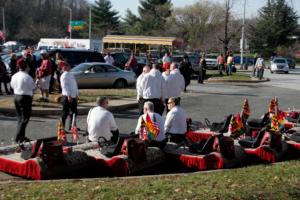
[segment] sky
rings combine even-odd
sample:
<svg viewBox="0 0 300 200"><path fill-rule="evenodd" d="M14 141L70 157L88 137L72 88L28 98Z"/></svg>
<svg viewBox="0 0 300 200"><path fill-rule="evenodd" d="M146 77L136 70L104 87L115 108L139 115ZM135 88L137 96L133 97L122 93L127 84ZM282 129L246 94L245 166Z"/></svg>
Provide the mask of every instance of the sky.
<svg viewBox="0 0 300 200"><path fill-rule="evenodd" d="M130 9L133 13L137 14L137 9L140 4L139 5L139 0L110 0L112 4L114 9L119 12L123 18L126 12L126 9ZM266 5L267 0L246 0L246 17L253 17L257 16L258 10L265 5ZM241 18L243 17L243 6L244 0L234 0L235 2L233 10L234 17ZM202 0L172 0L174 7L182 7L186 6L191 5L198 1L204 1ZM300 0L285 0L291 5L292 5L299 15L300 15ZM222 3L225 1L223 0L210 0L212 1ZM90 0L90 2L94 2L94 0Z"/></svg>

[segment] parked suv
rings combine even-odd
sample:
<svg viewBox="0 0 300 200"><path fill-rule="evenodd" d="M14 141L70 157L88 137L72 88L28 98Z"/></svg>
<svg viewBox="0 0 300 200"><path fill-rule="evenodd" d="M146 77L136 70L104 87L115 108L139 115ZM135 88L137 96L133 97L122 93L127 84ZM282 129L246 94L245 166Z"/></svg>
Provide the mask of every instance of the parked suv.
<svg viewBox="0 0 300 200"><path fill-rule="evenodd" d="M296 63L294 59L290 58L286 58L290 69L295 69Z"/></svg>
<svg viewBox="0 0 300 200"><path fill-rule="evenodd" d="M56 56L54 55L58 52L60 52L62 56L71 66L71 68L72 68L81 63L88 62L102 62L104 63L105 61L101 53L95 51L80 49L54 49L48 51L51 56Z"/></svg>
<svg viewBox="0 0 300 200"><path fill-rule="evenodd" d="M205 58L206 62L206 68L209 69L218 69L217 59L218 55L216 54L206 54Z"/></svg>

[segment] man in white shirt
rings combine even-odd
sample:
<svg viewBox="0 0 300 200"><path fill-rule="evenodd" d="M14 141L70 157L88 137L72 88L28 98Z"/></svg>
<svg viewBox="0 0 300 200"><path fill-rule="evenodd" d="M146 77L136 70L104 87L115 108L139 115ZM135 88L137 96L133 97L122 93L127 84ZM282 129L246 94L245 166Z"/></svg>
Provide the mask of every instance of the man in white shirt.
<svg viewBox="0 0 300 200"><path fill-rule="evenodd" d="M180 104L180 100L181 94L184 90L185 88L185 82L184 78L177 67L176 63L172 63L170 67L170 72L168 76L166 75L167 74L163 75L165 82L166 86L165 101L167 114L169 112L168 105L167 107L168 99L171 97L175 97L178 99L178 103ZM166 70L165 72L167 72Z"/></svg>
<svg viewBox="0 0 300 200"><path fill-rule="evenodd" d="M32 101L33 91L35 88L35 84L32 78L28 73L30 69L29 65L24 61L25 62L18 62L18 64L19 72L18 72L12 76L11 83L10 82L12 90L13 89L15 96L14 102L16 110L18 123L15 141L19 143L30 141L26 136L25 138L25 130L28 123L30 119L32 108Z"/></svg>
<svg viewBox="0 0 300 200"><path fill-rule="evenodd" d="M187 121L186 123L187 116L186 112L180 107L178 103L178 99L174 97L170 97L168 101L168 107L170 110L167 115L166 118L164 126L165 133L170 137L170 141L172 142L179 143L184 141L185 139L185 134L187 130Z"/></svg>
<svg viewBox="0 0 300 200"><path fill-rule="evenodd" d="M143 113L143 99L139 97L141 96L143 96L139 94L139 88L142 80L147 73L149 73L150 69L150 67L148 66L144 66L143 69L143 71L141 75L137 78L136 82L137 98L139 106L139 115L142 115Z"/></svg>
<svg viewBox="0 0 300 200"><path fill-rule="evenodd" d="M113 65L114 63L114 59L109 52L108 52L104 58L105 62L108 64Z"/></svg>
<svg viewBox="0 0 300 200"><path fill-rule="evenodd" d="M158 127L159 131L158 135L153 139L155 140L150 141L150 146L156 146L162 148L164 147L166 143L165 136L164 125L164 121L162 117L158 114L154 112L154 105L152 102L148 101L147 100L144 104L144 114L139 117L137 125L135 130L135 134L144 134L142 128L142 120L147 121L147 116L148 114L151 120L153 124L154 122Z"/></svg>
<svg viewBox="0 0 300 200"><path fill-rule="evenodd" d="M106 139L106 140L110 140L116 143L118 139L119 133L115 120L112 113L107 110L109 102L107 97L98 97L96 102L97 106L91 109L88 114L87 118L87 122L88 136L89 141L98 141L99 137L102 137Z"/></svg>
<svg viewBox="0 0 300 200"><path fill-rule="evenodd" d="M265 64L264 61L264 59L262 57L262 55L259 55L259 57L256 62L255 64L255 68L257 72L257 79L258 77L260 81L263 77Z"/></svg>
<svg viewBox="0 0 300 200"><path fill-rule="evenodd" d="M159 113L161 116L164 110L163 105L163 101L166 88L165 87L165 83L160 71L158 70L158 66L154 64L152 68L149 73L146 74L139 85L138 91L139 97L139 99L143 99L143 102L150 101L154 104L154 112Z"/></svg>
<svg viewBox="0 0 300 200"><path fill-rule="evenodd" d="M62 91L62 98L61 100L63 108L61 116L61 120L65 128L65 122L71 110L71 114L69 115L73 116L74 113L76 118L77 114L77 106L78 94L79 94L76 80L74 76L70 71L71 68L69 64L65 62L61 63L61 64L63 72L60 78L61 85ZM71 122L70 125L69 130L71 127Z"/></svg>

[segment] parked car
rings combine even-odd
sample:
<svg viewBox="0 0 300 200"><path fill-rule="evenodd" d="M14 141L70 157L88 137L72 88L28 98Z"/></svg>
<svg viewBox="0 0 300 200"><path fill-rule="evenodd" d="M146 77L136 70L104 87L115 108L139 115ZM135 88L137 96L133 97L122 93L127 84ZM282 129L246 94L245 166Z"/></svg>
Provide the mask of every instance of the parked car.
<svg viewBox="0 0 300 200"><path fill-rule="evenodd" d="M52 56L58 52L60 52L62 56L71 66L71 68L72 68L79 64L86 62L101 62L105 63L105 61L101 53L95 51L80 49L73 49L64 48L60 49L52 49L48 51L51 57Z"/></svg>
<svg viewBox="0 0 300 200"><path fill-rule="evenodd" d="M199 73L199 56L191 55L192 54L188 55L189 59L190 63L191 61L193 72L197 74Z"/></svg>
<svg viewBox="0 0 300 200"><path fill-rule="evenodd" d="M286 58L290 69L295 69L296 63L294 59L290 58Z"/></svg>
<svg viewBox="0 0 300 200"><path fill-rule="evenodd" d="M83 63L75 67L71 71L75 76L79 88L124 88L135 84L136 78L135 73L131 71L122 70L116 67L105 63L95 62L91 62L89 63Z"/></svg>
<svg viewBox="0 0 300 200"><path fill-rule="evenodd" d="M122 69L124 69L126 63L128 59L128 57L124 54L126 53L120 52L115 52L111 53L111 55L114 59L114 66L118 67Z"/></svg>
<svg viewBox="0 0 300 200"><path fill-rule="evenodd" d="M217 60L218 55L216 54L206 54L205 58L206 62L206 68L209 69L218 69Z"/></svg>
<svg viewBox="0 0 300 200"><path fill-rule="evenodd" d="M275 57L271 62L270 72L272 73L277 72L283 72L287 74L288 72L289 74L289 66L287 60L288 59Z"/></svg>

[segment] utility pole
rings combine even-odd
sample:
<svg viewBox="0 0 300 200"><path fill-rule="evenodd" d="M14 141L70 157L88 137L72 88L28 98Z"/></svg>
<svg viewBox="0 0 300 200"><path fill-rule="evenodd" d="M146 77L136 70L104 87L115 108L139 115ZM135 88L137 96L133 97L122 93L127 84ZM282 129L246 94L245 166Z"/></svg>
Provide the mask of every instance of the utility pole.
<svg viewBox="0 0 300 200"><path fill-rule="evenodd" d="M92 18L92 10L90 6L89 11L89 39L91 39L91 32Z"/></svg>
<svg viewBox="0 0 300 200"><path fill-rule="evenodd" d="M5 20L5 10L3 6L2 9L2 20L3 30L3 34L7 35L6 34ZM3 41L5 44L5 37L4 35Z"/></svg>
<svg viewBox="0 0 300 200"><path fill-rule="evenodd" d="M241 69L243 69L243 66L244 62L243 64L244 51L245 35L245 20L246 4L246 0L244 0L244 8L243 19L242 32L242 36L240 44L241 56L241 62L240 60Z"/></svg>
<svg viewBox="0 0 300 200"><path fill-rule="evenodd" d="M69 7L64 7L69 10L70 14L69 19L70 33L70 39L72 39L72 23L71 25L72 19L72 9Z"/></svg>

